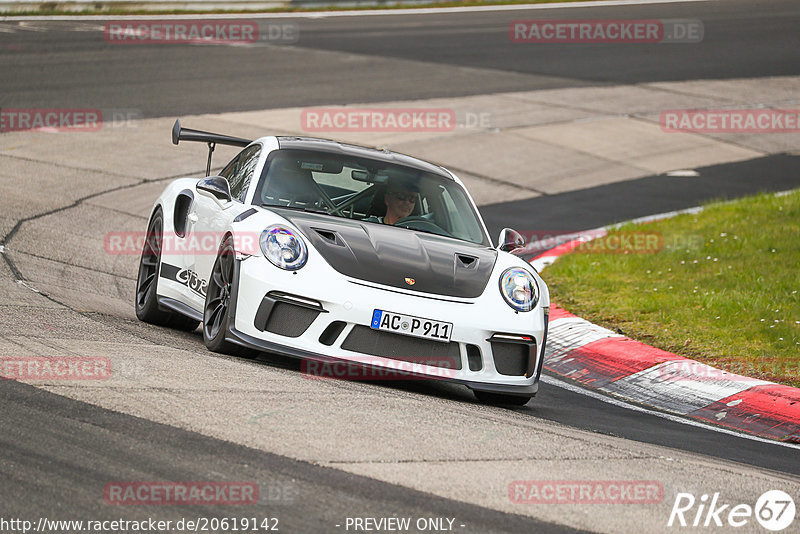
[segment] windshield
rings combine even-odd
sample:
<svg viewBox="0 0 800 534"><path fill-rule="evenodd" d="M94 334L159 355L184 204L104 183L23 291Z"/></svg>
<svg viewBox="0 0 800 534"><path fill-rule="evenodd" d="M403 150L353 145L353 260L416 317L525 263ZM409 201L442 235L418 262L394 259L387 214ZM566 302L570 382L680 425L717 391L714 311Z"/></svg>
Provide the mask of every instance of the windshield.
<svg viewBox="0 0 800 534"><path fill-rule="evenodd" d="M308 150L284 149L271 152L256 190L253 203L268 206L277 206L324 213L332 216L354 219L373 224L390 224L412 230L444 236L489 246L490 242L463 188L452 179L409 167L366 158Z"/></svg>

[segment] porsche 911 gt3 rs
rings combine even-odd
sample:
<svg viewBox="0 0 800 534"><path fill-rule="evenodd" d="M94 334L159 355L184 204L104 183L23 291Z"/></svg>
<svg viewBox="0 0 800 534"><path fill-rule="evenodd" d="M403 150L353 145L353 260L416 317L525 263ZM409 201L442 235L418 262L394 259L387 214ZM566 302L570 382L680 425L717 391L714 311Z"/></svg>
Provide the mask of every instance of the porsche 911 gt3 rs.
<svg viewBox="0 0 800 534"><path fill-rule="evenodd" d="M205 345L212 351L227 353L260 351L298 357L307 362L340 362L372 369L400 369L417 378L444 379L470 387L479 399L493 403L522 405L537 393L546 340L549 300L547 285L529 264L511 253L524 243L518 232L504 228L495 248L473 201L457 176L443 168L403 154L312 138L271 136L250 140L182 128L177 120L171 134L176 145L183 140L209 143L207 177L177 179L169 184L153 205L139 267L135 304L137 317L145 322L191 330L201 323ZM242 147L242 151L216 176L210 176L211 156L216 143Z"/></svg>

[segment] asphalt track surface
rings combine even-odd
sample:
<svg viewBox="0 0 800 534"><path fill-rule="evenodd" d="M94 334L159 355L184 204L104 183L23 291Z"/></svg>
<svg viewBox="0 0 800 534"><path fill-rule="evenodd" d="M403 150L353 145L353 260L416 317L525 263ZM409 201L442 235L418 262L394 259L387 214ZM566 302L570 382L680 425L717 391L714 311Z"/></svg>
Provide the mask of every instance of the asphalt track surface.
<svg viewBox="0 0 800 534"><path fill-rule="evenodd" d="M294 47L175 47L157 48L105 46L95 33L60 29L64 23L40 23L47 31L0 33L1 94L3 107L89 107L138 109L144 117L310 105L452 96L544 88L656 81L797 74L800 63L800 8L795 1L747 2L737 1L563 11L564 18L698 18L705 23L705 45L701 51L681 45L647 45L636 48L551 45L532 51L496 35L514 18L556 18L553 12L531 12L523 17L502 13L297 20L302 38ZM416 492L405 488L299 462L77 402L26 385L7 382L0 387L3 454L0 463L4 480L0 493L4 513L28 517L46 515L55 501L70 493L69 509L98 516L97 490L110 479L199 480L220 472L233 479L247 468L248 478L295 482L304 499L276 503L290 531L315 531L353 512L424 516L456 516L477 532L560 531L564 528ZM652 177L586 190L482 208L492 231L500 227L586 229L639 216L688 207L711 198L730 198L764 190L784 190L800 185L798 156L780 155L749 162L701 169L701 179ZM543 384L538 397L523 410L533 416L579 428L703 454L794 475L800 474L798 451L671 422ZM449 386L401 385L424 395L462 398L464 394ZM191 509L192 515L222 515L218 510ZM163 520L183 510L158 512ZM136 517L140 511L127 509L127 517Z"/></svg>
<svg viewBox="0 0 800 534"><path fill-rule="evenodd" d="M450 517L467 526L465 532L576 532L569 528L465 504L333 469L324 468L103 409L57 396L23 384L8 382L0 388L3 434L1 438L3 484L0 490L3 517L88 518L101 521L124 518L130 521L145 520L149 517L176 522L184 517L222 518L236 516L279 519L278 526L281 532L331 532L348 517L377 515L403 517ZM217 480L221 473L230 481L259 480L261 502L242 513L240 506L162 506L156 511L147 507L129 507L125 510L97 503L108 480Z"/></svg>
<svg viewBox="0 0 800 534"><path fill-rule="evenodd" d="M800 157L786 154L779 154L736 163L716 165L697 169L698 177L681 177L658 175L598 186L570 192L490 205L481 206L480 211L492 235L496 235L505 225L522 230L535 230L542 233L570 233L576 231L593 229L620 222L697 206L704 202L719 201L765 192L785 191L800 186Z"/></svg>
<svg viewBox="0 0 800 534"><path fill-rule="evenodd" d="M417 99L593 85L774 76L797 74L800 63L800 8L791 0L750 1L730 0L707 2L554 10L348 17L260 19L261 33L268 33L268 24L297 24L298 41L290 46L254 46L250 47L122 45L103 42L102 21L25 23L25 30L13 31L15 23L1 23L10 32L0 32L1 107L80 107L135 110L144 117L174 116L285 107ZM522 19L700 19L705 27L702 46L683 44L512 44L507 33L511 20Z"/></svg>

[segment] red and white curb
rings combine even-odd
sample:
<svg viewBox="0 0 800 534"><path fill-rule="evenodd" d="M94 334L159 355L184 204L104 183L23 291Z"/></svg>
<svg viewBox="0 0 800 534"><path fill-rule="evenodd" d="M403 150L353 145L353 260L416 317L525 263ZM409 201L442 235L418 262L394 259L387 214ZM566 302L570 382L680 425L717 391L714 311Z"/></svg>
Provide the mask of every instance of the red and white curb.
<svg viewBox="0 0 800 534"><path fill-rule="evenodd" d="M574 381L584 387L663 411L757 436L789 443L800 443L800 389L730 373L684 357L647 345L586 321L555 305L551 305L549 333L544 368L551 373ZM539 271L586 240L586 237L577 237L535 257L530 263ZM599 229L587 233L593 237L603 237L606 229ZM678 214L674 212L646 219L653 220Z"/></svg>

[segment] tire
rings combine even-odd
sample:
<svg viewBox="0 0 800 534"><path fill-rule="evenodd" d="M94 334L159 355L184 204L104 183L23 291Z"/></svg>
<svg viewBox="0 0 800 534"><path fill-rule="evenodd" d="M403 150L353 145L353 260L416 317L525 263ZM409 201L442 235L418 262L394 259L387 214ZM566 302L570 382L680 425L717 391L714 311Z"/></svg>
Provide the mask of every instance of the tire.
<svg viewBox="0 0 800 534"><path fill-rule="evenodd" d="M230 342L224 339L229 326L231 293L234 288L235 260L235 253L231 236L226 236L220 248L208 282L204 309L203 336L206 347L213 352L232 355L252 357L256 355L255 351Z"/></svg>
<svg viewBox="0 0 800 534"><path fill-rule="evenodd" d="M163 241L163 216L161 210L157 209L150 220L140 260L137 278L135 301L135 309L137 318L146 323L188 331L193 331L198 327L199 321L177 313L160 309L157 300L157 288L161 262L161 248Z"/></svg>
<svg viewBox="0 0 800 534"><path fill-rule="evenodd" d="M473 393L480 402L493 405L519 406L523 406L531 400L532 396L520 396L487 392L474 390Z"/></svg>

